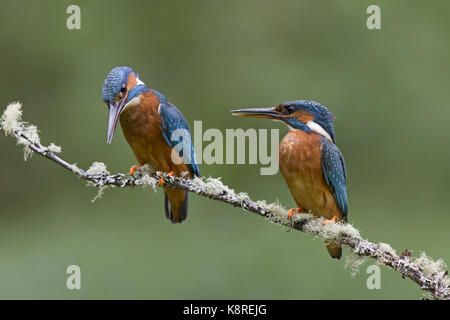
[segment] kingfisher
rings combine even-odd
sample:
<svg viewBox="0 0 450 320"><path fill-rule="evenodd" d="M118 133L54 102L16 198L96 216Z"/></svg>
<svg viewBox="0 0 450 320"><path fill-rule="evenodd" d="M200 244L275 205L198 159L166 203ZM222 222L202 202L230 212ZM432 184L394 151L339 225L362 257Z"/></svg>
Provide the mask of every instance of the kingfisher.
<svg viewBox="0 0 450 320"><path fill-rule="evenodd" d="M155 170L165 172L172 176L180 176L191 179L195 176L199 176L199 169L195 154L189 125L178 108L168 101L166 97L158 91L148 88L135 72L130 67L123 66L112 69L105 79L102 90L102 98L109 110L109 115L107 137L107 143L111 144L118 121L119 120L125 137L139 163L130 168L130 175L133 175L138 168L148 164ZM180 223L187 218L188 202L188 192L184 190L177 190L164 188L165 215L173 223ZM159 186L164 186L164 182L161 178L158 182Z"/></svg>
<svg viewBox="0 0 450 320"><path fill-rule="evenodd" d="M281 172L298 207L288 210L288 217L292 218L293 213L310 212L316 216L325 218L323 224L347 221L348 208L347 191L347 170L343 155L336 145L336 138L333 124L334 116L327 108L317 102L305 100L298 100L282 103L275 107L232 110L232 114L238 116L269 119L283 122L288 126L289 131L279 144L279 165ZM340 259L342 253L342 248L338 243L325 242L327 249L332 258Z"/></svg>

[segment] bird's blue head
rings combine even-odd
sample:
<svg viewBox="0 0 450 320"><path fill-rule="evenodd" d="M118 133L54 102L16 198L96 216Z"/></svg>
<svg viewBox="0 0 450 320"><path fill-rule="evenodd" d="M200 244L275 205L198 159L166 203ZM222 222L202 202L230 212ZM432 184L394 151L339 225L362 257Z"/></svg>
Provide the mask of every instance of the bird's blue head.
<svg viewBox="0 0 450 320"><path fill-rule="evenodd" d="M129 67L122 66L112 69L105 79L102 89L102 98L104 103L106 103L109 109L108 134L107 142L110 143L113 137L119 116L128 102L135 97L130 96L130 92L138 92L135 90L131 90L136 87L144 84L139 78L138 74Z"/></svg>
<svg viewBox="0 0 450 320"><path fill-rule="evenodd" d="M298 129L308 132L314 132L326 137L335 143L335 134L333 125L334 115L324 106L317 102L305 100L296 100L282 103L276 107L232 110L233 115L249 117L272 119L282 121L291 128Z"/></svg>

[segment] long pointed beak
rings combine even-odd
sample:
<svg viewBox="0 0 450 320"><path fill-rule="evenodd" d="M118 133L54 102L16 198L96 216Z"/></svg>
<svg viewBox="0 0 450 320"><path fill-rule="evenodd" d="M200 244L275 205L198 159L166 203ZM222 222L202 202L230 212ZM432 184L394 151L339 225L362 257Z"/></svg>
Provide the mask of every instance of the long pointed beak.
<svg viewBox="0 0 450 320"><path fill-rule="evenodd" d="M120 100L115 104L110 104L109 109L108 132L107 137L107 143L110 144L113 138L115 130L117 125L118 119L123 108L124 107L126 98L124 98Z"/></svg>
<svg viewBox="0 0 450 320"><path fill-rule="evenodd" d="M271 107L267 108L253 108L245 109L231 110L231 113L236 116L251 117L255 118L270 119L278 119L279 117L279 113L276 109L275 107Z"/></svg>

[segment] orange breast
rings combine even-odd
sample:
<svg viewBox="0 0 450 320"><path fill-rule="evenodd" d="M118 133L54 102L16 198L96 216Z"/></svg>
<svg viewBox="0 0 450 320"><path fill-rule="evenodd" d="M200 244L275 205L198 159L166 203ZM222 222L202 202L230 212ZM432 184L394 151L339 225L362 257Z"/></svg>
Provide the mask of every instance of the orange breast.
<svg viewBox="0 0 450 320"><path fill-rule="evenodd" d="M161 121L158 112L159 101L156 95L150 92L140 95L140 104L136 106L124 110L120 116L120 123L125 137L137 159L141 165L146 164L150 164L155 170L167 172L174 171L176 175L181 175L182 172L189 171L188 167L181 161L181 164L175 164L172 160L171 156L172 152L172 148L168 146L163 138L160 125Z"/></svg>
<svg viewBox="0 0 450 320"><path fill-rule="evenodd" d="M279 152L279 161L280 169L295 200L298 206L312 213L317 216L322 216L329 219L336 215L339 221L343 218L339 210L330 189L326 183L323 175L321 163L320 140L319 135L298 130L290 130L280 143Z"/></svg>

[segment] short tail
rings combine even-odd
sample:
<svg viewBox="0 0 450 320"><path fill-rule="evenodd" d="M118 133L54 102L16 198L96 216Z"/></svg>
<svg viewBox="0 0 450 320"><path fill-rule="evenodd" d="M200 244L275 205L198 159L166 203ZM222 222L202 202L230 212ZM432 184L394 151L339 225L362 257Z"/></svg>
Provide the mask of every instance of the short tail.
<svg viewBox="0 0 450 320"><path fill-rule="evenodd" d="M340 244L335 242L325 242L326 247L331 257L335 259L340 259L342 255L342 248Z"/></svg>
<svg viewBox="0 0 450 320"><path fill-rule="evenodd" d="M164 190L165 198L165 213L167 218L173 223L180 223L184 221L187 217L188 203L188 192L183 190L166 189Z"/></svg>

